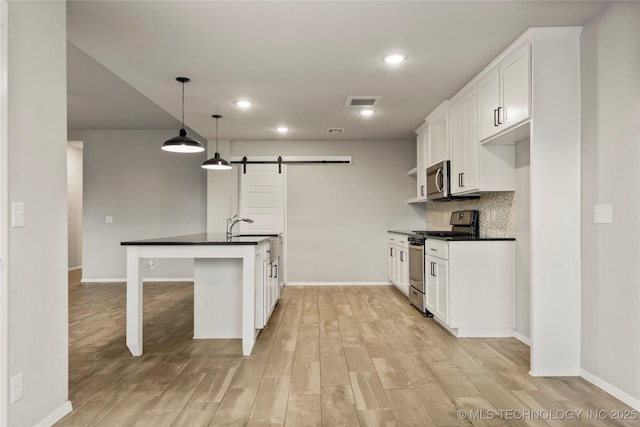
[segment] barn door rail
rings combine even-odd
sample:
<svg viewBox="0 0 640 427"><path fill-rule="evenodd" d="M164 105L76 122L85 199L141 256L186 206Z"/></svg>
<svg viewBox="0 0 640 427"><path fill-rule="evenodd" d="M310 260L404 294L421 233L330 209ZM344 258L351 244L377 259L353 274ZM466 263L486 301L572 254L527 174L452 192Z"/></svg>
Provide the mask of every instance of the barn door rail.
<svg viewBox="0 0 640 427"><path fill-rule="evenodd" d="M352 164L352 156L276 156L256 156L250 158L246 156L241 157L237 156L231 158L230 164L241 164L243 167L243 173L246 174L246 168L248 164L278 164L279 173L282 173L282 164L322 164L326 165L333 164Z"/></svg>

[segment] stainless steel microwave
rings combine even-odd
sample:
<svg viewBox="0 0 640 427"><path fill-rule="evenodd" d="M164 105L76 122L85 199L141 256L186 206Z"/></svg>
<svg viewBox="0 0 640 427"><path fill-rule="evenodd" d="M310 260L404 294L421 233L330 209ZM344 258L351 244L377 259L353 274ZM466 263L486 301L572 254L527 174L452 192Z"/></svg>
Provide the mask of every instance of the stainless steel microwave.
<svg viewBox="0 0 640 427"><path fill-rule="evenodd" d="M450 161L446 160L433 165L427 169L426 175L427 200L432 201L446 199L450 198Z"/></svg>

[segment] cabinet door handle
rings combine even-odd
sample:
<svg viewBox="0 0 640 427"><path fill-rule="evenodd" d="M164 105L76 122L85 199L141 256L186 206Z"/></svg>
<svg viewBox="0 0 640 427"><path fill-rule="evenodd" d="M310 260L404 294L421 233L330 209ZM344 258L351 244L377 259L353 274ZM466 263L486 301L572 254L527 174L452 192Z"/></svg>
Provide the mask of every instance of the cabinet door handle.
<svg viewBox="0 0 640 427"><path fill-rule="evenodd" d="M423 185L421 185L421 191L420 189L421 195L422 196L426 195L425 194L425 186Z"/></svg>
<svg viewBox="0 0 640 427"><path fill-rule="evenodd" d="M393 257L393 248L392 247L388 249L390 249L390 257Z"/></svg>
<svg viewBox="0 0 640 427"><path fill-rule="evenodd" d="M275 268L275 272L273 276L275 278L279 277L278 276L278 265L273 265L273 268Z"/></svg>
<svg viewBox="0 0 640 427"><path fill-rule="evenodd" d="M502 114L501 113L503 108L502 107L498 107L497 112L497 120L499 125L502 124L503 124L501 120L501 115L504 115Z"/></svg>
<svg viewBox="0 0 640 427"><path fill-rule="evenodd" d="M466 174L462 173L460 175L460 187L464 187L465 186L464 181L464 175Z"/></svg>
<svg viewBox="0 0 640 427"><path fill-rule="evenodd" d="M273 276L273 266L274 265L270 264L270 269L269 276L267 277L272 278Z"/></svg>
<svg viewBox="0 0 640 427"><path fill-rule="evenodd" d="M400 254L400 262L404 262L404 256L403 258L404 251L401 251Z"/></svg>
<svg viewBox="0 0 640 427"><path fill-rule="evenodd" d="M494 126L497 127L498 125L498 119L497 117L498 111L499 110L495 109L493 111L494 115L493 113L494 121Z"/></svg>

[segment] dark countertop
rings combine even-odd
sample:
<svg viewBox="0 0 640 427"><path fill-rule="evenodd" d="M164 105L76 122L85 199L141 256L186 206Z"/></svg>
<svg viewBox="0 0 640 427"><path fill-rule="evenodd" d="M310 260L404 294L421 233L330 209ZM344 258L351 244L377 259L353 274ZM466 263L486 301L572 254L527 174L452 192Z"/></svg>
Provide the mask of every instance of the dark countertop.
<svg viewBox="0 0 640 427"><path fill-rule="evenodd" d="M446 241L515 241L515 238L505 237L482 237L478 238L470 237L448 237L428 236L427 239L430 239Z"/></svg>
<svg viewBox="0 0 640 427"><path fill-rule="evenodd" d="M428 236L427 239L433 239L447 241L515 241L515 238L509 237L482 237L478 238L468 237L448 237ZM414 231L408 230L386 230L390 233L402 234L407 236L411 235L416 234L417 231L425 232L425 230L418 230ZM448 231L447 229L442 231Z"/></svg>
<svg viewBox="0 0 640 427"><path fill-rule="evenodd" d="M393 233L407 235L407 236L415 234L419 231L423 232L427 230L417 230L413 231L409 230L386 230L390 233Z"/></svg>
<svg viewBox="0 0 640 427"><path fill-rule="evenodd" d="M201 233L199 234L185 235L141 240L120 242L122 246L158 245L257 245L279 235L276 234L268 235L249 235L249 234L234 236L227 240L225 233Z"/></svg>

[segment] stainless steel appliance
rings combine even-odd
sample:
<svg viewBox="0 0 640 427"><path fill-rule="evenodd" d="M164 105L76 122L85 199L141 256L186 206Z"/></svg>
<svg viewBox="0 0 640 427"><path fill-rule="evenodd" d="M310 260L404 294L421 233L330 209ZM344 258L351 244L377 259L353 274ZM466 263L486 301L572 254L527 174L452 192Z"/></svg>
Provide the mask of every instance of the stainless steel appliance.
<svg viewBox="0 0 640 427"><path fill-rule="evenodd" d="M408 238L409 242L409 302L424 314L425 311L424 303L425 287L424 261L425 257L424 250L424 246L425 238L420 235L413 235Z"/></svg>
<svg viewBox="0 0 640 427"><path fill-rule="evenodd" d="M427 169L426 174L427 201L446 201L456 199L467 199L478 198L479 196L475 195L453 196L451 195L450 184L450 160L445 160L433 165Z"/></svg>
<svg viewBox="0 0 640 427"><path fill-rule="evenodd" d="M433 316L425 307L426 286L425 273L425 242L427 238L434 238L450 240L473 240L479 238L479 212L474 210L468 210L466 211L458 211L452 212L450 222L452 229L444 231L416 231L408 237L409 245L409 300L411 304L427 316Z"/></svg>
<svg viewBox="0 0 640 427"><path fill-rule="evenodd" d="M449 171L450 161L444 161L427 168L426 188L427 187L427 201L433 201L446 198L450 196L450 191L449 180L450 176Z"/></svg>
<svg viewBox="0 0 640 427"><path fill-rule="evenodd" d="M473 240L479 238L479 211L473 210L468 210L464 211L456 211L451 213L450 224L453 228L449 231L427 231L422 233L427 237L438 238L442 238L450 240Z"/></svg>

